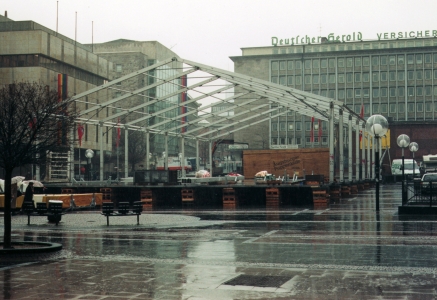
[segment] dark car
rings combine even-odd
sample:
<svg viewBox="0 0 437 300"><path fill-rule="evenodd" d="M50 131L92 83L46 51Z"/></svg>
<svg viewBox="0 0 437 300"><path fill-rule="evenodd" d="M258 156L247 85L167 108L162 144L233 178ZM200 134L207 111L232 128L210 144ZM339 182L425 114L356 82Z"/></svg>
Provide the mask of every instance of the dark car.
<svg viewBox="0 0 437 300"><path fill-rule="evenodd" d="M422 176L421 183L421 192L427 194L428 194L432 191L433 193L437 193L437 173L426 173Z"/></svg>

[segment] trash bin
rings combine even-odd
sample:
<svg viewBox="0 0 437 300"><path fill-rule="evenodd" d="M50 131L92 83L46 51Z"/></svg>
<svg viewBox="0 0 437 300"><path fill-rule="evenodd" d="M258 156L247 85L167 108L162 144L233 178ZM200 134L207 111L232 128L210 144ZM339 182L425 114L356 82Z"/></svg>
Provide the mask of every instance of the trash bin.
<svg viewBox="0 0 437 300"><path fill-rule="evenodd" d="M49 222L53 222L57 224L61 221L62 215L62 209L63 201L59 200L49 200L48 211L48 220Z"/></svg>

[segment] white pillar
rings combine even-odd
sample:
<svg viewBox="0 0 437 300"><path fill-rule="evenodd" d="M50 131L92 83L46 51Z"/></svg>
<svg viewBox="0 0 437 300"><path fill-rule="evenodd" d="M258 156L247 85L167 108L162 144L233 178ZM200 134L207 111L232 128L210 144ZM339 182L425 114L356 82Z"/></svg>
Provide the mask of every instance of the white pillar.
<svg viewBox="0 0 437 300"><path fill-rule="evenodd" d="M334 154L334 105L332 101L330 104L329 130L329 181L330 183L334 182Z"/></svg>
<svg viewBox="0 0 437 300"><path fill-rule="evenodd" d="M364 180L366 177L366 164L365 145L365 135L364 137L365 129L365 125L364 121L362 125L361 136L361 153L361 164L362 168L361 173L361 178Z"/></svg>
<svg viewBox="0 0 437 300"><path fill-rule="evenodd" d="M213 169L212 171L213 166L212 161L212 140L209 140L209 155L210 171L212 177L212 173Z"/></svg>
<svg viewBox="0 0 437 300"><path fill-rule="evenodd" d="M348 178L349 182L352 182L353 180L353 167L352 148L352 144L353 146L352 139L352 117L353 116L349 115L348 122Z"/></svg>
<svg viewBox="0 0 437 300"><path fill-rule="evenodd" d="M200 170L199 169L200 164L199 153L199 141L200 140L196 139L196 171Z"/></svg>
<svg viewBox="0 0 437 300"><path fill-rule="evenodd" d="M100 180L104 180L104 159L103 140L103 124L101 121L99 124L99 145L100 155L99 172L99 176ZM108 132L107 134L109 134Z"/></svg>
<svg viewBox="0 0 437 300"><path fill-rule="evenodd" d="M340 182L344 182L344 134L343 115L343 111L341 108L339 111L339 128L338 132L339 138L339 168Z"/></svg>
<svg viewBox="0 0 437 300"><path fill-rule="evenodd" d="M129 128L125 127L125 154L124 158L125 162L125 178L128 177L128 166L129 168L128 161L128 129Z"/></svg>
<svg viewBox="0 0 437 300"><path fill-rule="evenodd" d="M359 179L360 173L359 175L360 160L359 141L359 121L357 118L356 123L356 133L355 138L356 136L355 143L356 147L355 164L356 165L355 172L356 181L360 180Z"/></svg>
<svg viewBox="0 0 437 300"><path fill-rule="evenodd" d="M149 170L150 168L150 160L149 156L150 150L150 133L148 129L146 132L146 170Z"/></svg>
<svg viewBox="0 0 437 300"><path fill-rule="evenodd" d="M185 156L184 141L184 137L182 134L181 141L181 165L182 169L181 173L182 177L185 177L186 173L185 168Z"/></svg>
<svg viewBox="0 0 437 300"><path fill-rule="evenodd" d="M371 162L370 147L371 139L370 141L370 136L371 135L367 134L367 171L366 178L368 179L372 178L370 177L371 171Z"/></svg>
<svg viewBox="0 0 437 300"><path fill-rule="evenodd" d="M164 155L165 153L163 160L164 158L164 170L168 170L168 132L166 132L165 135L165 151Z"/></svg>

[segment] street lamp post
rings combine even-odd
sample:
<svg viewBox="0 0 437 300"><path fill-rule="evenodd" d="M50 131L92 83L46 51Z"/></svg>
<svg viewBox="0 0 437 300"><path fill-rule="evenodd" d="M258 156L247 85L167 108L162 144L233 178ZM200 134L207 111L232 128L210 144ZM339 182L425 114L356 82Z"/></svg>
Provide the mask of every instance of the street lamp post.
<svg viewBox="0 0 437 300"><path fill-rule="evenodd" d="M411 142L409 145L409 149L411 153L412 151L413 157L413 181L415 177L415 164L414 155L417 150L418 152L419 147L417 143L415 142Z"/></svg>
<svg viewBox="0 0 437 300"><path fill-rule="evenodd" d="M404 205L406 202L407 197L406 192L405 174L404 169L405 169L404 164L404 148L406 148L408 147L410 143L410 139L407 135L403 134L402 134L398 136L397 141L397 145L402 148L402 204Z"/></svg>
<svg viewBox="0 0 437 300"><path fill-rule="evenodd" d="M388 122L386 118L381 115L371 115L366 122L366 131L375 138L376 142L375 153L375 169L376 191L376 211L379 212L379 188L380 172L379 149L379 139L387 133L388 129Z"/></svg>
<svg viewBox="0 0 437 300"><path fill-rule="evenodd" d="M94 151L90 149L87 149L85 152L85 156L87 157L89 166L89 178L90 182L92 178L91 171L91 167L92 167L91 163L91 159L92 159L94 155Z"/></svg>

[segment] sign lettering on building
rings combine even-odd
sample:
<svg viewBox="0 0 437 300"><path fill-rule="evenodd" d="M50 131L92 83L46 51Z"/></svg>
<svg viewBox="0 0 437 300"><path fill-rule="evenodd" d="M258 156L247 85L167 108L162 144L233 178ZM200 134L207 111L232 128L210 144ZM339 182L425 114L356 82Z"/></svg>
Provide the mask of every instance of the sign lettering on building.
<svg viewBox="0 0 437 300"><path fill-rule="evenodd" d="M377 33L377 39L378 41L382 40L399 39L418 38L437 37L437 30L425 30L423 31L411 31L393 32ZM272 46L298 45L313 44L320 44L323 40L324 37L319 36L315 37L307 36L309 35L301 36L298 35L294 37L285 38L271 37L271 42ZM363 40L363 36L361 32L353 32L349 34L338 35L334 33L330 33L326 38L328 42L348 42L361 41Z"/></svg>

